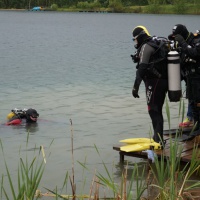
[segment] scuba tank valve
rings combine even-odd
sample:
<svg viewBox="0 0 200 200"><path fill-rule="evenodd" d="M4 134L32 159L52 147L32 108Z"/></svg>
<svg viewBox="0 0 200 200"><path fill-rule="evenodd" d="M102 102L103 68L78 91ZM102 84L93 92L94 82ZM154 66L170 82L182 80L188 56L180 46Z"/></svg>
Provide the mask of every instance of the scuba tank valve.
<svg viewBox="0 0 200 200"><path fill-rule="evenodd" d="M180 57L178 52L176 51L170 51L168 54L168 95L169 99L171 102L175 102L180 101L181 95L182 97L181 83L181 79L180 62Z"/></svg>

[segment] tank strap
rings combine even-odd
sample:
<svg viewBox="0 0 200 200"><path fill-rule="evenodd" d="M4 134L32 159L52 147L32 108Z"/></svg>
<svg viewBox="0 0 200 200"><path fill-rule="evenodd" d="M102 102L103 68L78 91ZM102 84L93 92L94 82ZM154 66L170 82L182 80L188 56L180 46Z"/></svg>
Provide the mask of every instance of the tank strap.
<svg viewBox="0 0 200 200"><path fill-rule="evenodd" d="M171 64L179 64L180 62L180 58L173 60L168 60L168 63Z"/></svg>

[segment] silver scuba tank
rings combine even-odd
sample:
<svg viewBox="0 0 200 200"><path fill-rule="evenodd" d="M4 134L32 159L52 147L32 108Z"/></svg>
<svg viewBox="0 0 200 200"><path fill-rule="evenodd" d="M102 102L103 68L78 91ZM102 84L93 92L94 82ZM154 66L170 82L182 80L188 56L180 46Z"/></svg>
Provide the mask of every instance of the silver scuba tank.
<svg viewBox="0 0 200 200"><path fill-rule="evenodd" d="M181 95L182 97L181 80L180 61L180 57L178 52L176 51L170 51L168 54L168 95L170 102L175 102L180 101Z"/></svg>

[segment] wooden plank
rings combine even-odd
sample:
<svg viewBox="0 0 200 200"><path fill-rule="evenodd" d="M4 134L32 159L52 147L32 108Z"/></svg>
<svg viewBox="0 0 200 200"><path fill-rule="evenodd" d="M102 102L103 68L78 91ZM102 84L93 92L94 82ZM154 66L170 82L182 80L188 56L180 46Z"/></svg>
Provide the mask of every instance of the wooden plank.
<svg viewBox="0 0 200 200"><path fill-rule="evenodd" d="M118 146L114 146L113 149L119 151L120 157L120 162L123 162L124 160L124 156L127 156L134 157L147 159L147 154L143 152L128 152L120 151L120 147ZM192 149L190 145L189 147L191 148L187 149L186 147L182 149L185 151L182 151L181 156L181 161L184 162L189 162L191 161L193 148ZM162 150L158 150L154 151L157 155L160 158L163 154L166 160L167 159L170 157L170 148L169 148ZM199 155L198 159L200 157ZM200 147L199 150L200 152ZM178 154L177 156L179 156Z"/></svg>

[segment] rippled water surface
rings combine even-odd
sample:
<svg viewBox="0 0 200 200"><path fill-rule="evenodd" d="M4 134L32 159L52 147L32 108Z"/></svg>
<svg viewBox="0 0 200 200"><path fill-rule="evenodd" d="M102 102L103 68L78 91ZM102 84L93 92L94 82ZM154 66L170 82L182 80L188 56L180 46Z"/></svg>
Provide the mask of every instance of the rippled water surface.
<svg viewBox="0 0 200 200"><path fill-rule="evenodd" d="M105 175L102 159L108 168L113 171L116 178L121 176L121 171L118 164L119 158L118 152L112 150L113 144L118 144L121 139L136 137L147 137L151 124L147 111L143 84L140 88L140 99L135 99L130 95L135 75L135 66L132 62L130 56L134 51L131 32L136 25L145 25L152 35L168 36L174 24L181 23L185 24L189 30L194 31L199 27L199 16L159 15L121 14L95 13L72 13L13 11L0 11L0 64L1 68L0 79L0 118L1 122L0 135L9 168L14 178L17 173L17 168L20 156L24 158L27 154L31 157L34 147L38 148L43 144L47 157L47 164L41 185L53 189L57 185L59 189L63 183L66 171L71 171L72 164L71 147L71 133L73 132L74 147L75 177L77 185L81 185L83 173L85 173L89 184L96 169ZM6 117L12 108L30 108L34 108L41 114L37 125L29 126L23 124L19 126L5 126ZM90 170L89 172L83 172L82 168L77 161L86 163ZM170 103L172 114L178 112L178 104ZM175 126L179 121L175 114L172 117L172 122ZM4 162L0 162L0 171L4 172ZM132 162L141 160L132 158L127 158ZM28 131L29 135L28 147L26 147ZM167 118L165 114L165 127L167 127ZM100 155L96 152L94 145L98 148ZM74 126L69 126L71 118ZM88 183L85 190L89 191Z"/></svg>

